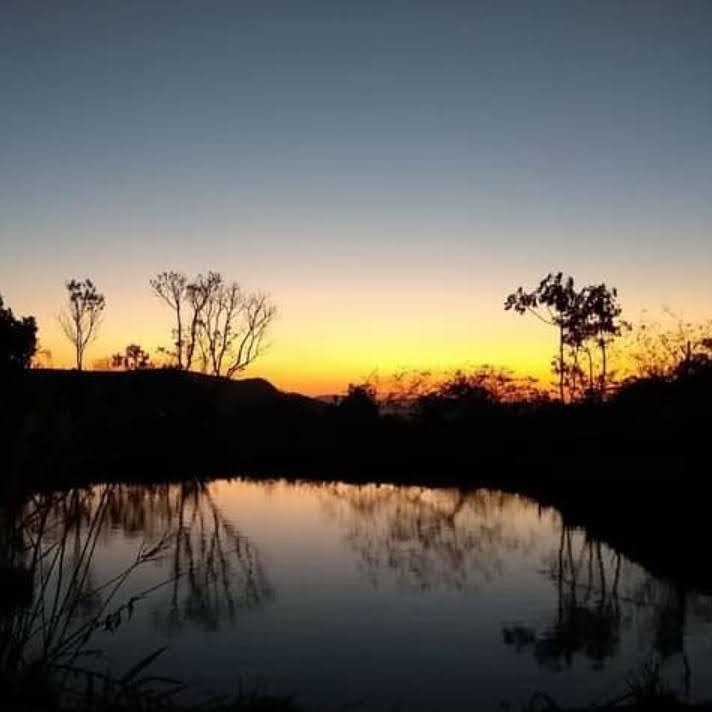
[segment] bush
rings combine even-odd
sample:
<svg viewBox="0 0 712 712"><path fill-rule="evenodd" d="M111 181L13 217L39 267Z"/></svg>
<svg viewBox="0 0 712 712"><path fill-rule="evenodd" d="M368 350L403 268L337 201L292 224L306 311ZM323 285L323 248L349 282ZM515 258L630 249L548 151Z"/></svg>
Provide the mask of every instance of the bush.
<svg viewBox="0 0 712 712"><path fill-rule="evenodd" d="M37 340L36 336L37 328L34 317L27 317L15 318L11 310L4 307L2 298L0 295L0 375L25 369L29 367L37 348Z"/></svg>

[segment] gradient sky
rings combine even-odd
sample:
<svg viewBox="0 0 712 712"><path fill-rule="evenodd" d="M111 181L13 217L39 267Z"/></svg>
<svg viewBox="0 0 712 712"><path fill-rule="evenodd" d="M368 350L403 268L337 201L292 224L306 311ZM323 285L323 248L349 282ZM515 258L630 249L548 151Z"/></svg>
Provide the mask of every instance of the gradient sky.
<svg viewBox="0 0 712 712"><path fill-rule="evenodd" d="M665 304L691 318L712 317L712 2L689 0L422 2L411 1L239 2L2 0L0 15L0 292L16 313L38 315L42 345L51 349L55 366L70 362L56 322L66 278L91 276L108 297L104 331L87 356L90 362L137 340L151 351L170 340L170 314L149 291L148 279L159 270L220 271L227 277L270 291L280 310L268 356L250 371L283 387L314 393L334 391L378 368L384 373L400 366L442 367L487 362L545 371L555 336L541 325L502 311L503 296L520 284L533 284L549 270L565 270L582 282L604 280L619 288L627 317Z"/></svg>

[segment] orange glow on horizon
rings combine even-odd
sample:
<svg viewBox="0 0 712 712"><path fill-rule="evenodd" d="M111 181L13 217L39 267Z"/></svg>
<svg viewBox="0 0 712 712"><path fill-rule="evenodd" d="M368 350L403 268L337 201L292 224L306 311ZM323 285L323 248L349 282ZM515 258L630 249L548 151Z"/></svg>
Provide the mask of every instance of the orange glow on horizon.
<svg viewBox="0 0 712 712"><path fill-rule="evenodd" d="M473 368L484 364L511 369L516 375L537 377L540 386L547 389L555 379L549 366L556 349L556 332L534 320L503 311L503 297L511 281L476 287L462 281L445 286L433 284L419 290L410 285L372 284L357 290L351 285L340 285L325 279L310 289L294 285L271 291L280 311L269 336L270 349L241 376L265 378L282 390L317 395L344 393L349 383L360 382L375 373L384 378L403 370L425 369L440 373L460 368ZM87 350L86 367L99 365L130 344L138 343L158 361L158 347L171 345L171 312L143 285L139 290L108 284L105 289L108 304L99 337ZM2 294L17 315L34 314L38 319L40 347L51 351L51 362L43 358L44 364L60 368L72 366L72 349L60 331L56 317L63 295L61 282L51 293ZM623 301L626 318L634 322L640 310L627 296ZM685 312L685 318L703 320L708 311L700 298L694 313Z"/></svg>
<svg viewBox="0 0 712 712"><path fill-rule="evenodd" d="M280 389L314 396L344 393L349 383L361 382L371 377L387 378L401 371L426 370L437 373L472 368L486 364L509 369L519 375L537 377L545 387L549 380L548 366L553 345L551 334L539 332L535 341L525 345L508 333L507 338L474 338L468 334L457 336L455 328L450 329L449 338L430 342L423 324L422 333L403 332L387 334L379 329L379 334L370 334L370 343L360 348L358 332L350 336L337 328L329 329L326 325L303 339L276 326L271 345L264 355L244 372L241 377L259 377L267 379ZM105 329L87 351L86 367L100 370L107 367L112 354L123 351L127 343L137 343L150 352L153 361L158 365L166 362L154 345L168 343L165 330L140 332L116 326L112 329ZM39 358L40 364L58 368L72 368L72 347L55 333L50 337L41 331L41 348L50 351L50 360Z"/></svg>

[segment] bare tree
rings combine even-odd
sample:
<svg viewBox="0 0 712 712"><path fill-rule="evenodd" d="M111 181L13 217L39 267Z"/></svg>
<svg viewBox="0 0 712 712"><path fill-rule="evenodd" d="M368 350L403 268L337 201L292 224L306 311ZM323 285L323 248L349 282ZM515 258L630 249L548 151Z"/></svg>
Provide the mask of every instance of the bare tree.
<svg viewBox="0 0 712 712"><path fill-rule="evenodd" d="M80 281L73 279L65 284L68 294L68 304L65 310L58 317L62 330L75 349L76 369L82 371L84 355L87 346L96 338L106 304L104 295L98 292L91 280L87 279Z"/></svg>
<svg viewBox="0 0 712 712"><path fill-rule="evenodd" d="M190 370L200 341L203 324L203 313L208 302L222 280L219 274L211 271L205 276L199 274L193 281L189 281L185 274L172 271L161 273L149 282L155 294L163 299L175 313L175 325L173 330L174 342L174 352L163 350L175 359L177 367L183 370Z"/></svg>
<svg viewBox="0 0 712 712"><path fill-rule="evenodd" d="M204 309L201 336L201 350L204 367L214 375L232 377L243 370L263 353L265 346L265 338L269 326L276 314L276 308L265 293L245 293L237 282L226 284L218 274L219 280L210 285L209 296Z"/></svg>
<svg viewBox="0 0 712 712"><path fill-rule="evenodd" d="M176 315L174 356L180 369L191 370L199 357L201 369L214 375L232 377L243 370L263 353L266 345L265 339L269 326L276 314L276 308L265 293L245 293L237 282L226 283L219 272L209 271L206 276L199 274L190 282L184 274L175 272L163 272L150 282L152 289L172 308Z"/></svg>
<svg viewBox="0 0 712 712"><path fill-rule="evenodd" d="M184 359L183 310L186 297L187 279L185 275L181 273L172 271L159 273L155 278L150 280L150 285L156 295L163 299L175 313L175 326L173 330L175 352L168 354L176 358L178 368L184 369Z"/></svg>
<svg viewBox="0 0 712 712"><path fill-rule="evenodd" d="M192 366L195 353L203 336L205 328L205 312L208 305L218 299L223 282L221 275L217 272L209 271L207 277L200 274L186 286L186 298L190 312L190 318L185 345L184 368L189 371Z"/></svg>

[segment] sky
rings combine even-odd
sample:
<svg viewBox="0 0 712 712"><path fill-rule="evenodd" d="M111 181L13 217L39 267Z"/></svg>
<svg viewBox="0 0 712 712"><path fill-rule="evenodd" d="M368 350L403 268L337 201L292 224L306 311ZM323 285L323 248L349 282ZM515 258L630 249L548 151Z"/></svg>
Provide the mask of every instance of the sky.
<svg viewBox="0 0 712 712"><path fill-rule="evenodd" d="M170 343L170 312L150 291L148 280L160 270L181 270L191 275L213 269L251 289L268 290L279 309L267 354L248 371L286 389L315 394L338 391L373 372L491 363L544 374L556 336L540 323L503 311L504 298L519 285L534 286L547 272L563 270L583 283L604 281L617 287L628 319L667 306L691 319L712 318L712 2L705 0L547 0L322 2L298 1L2 0L0 12L0 293L17 314L36 314L42 346L51 350L54 366L70 365L71 352L57 325L66 279L91 277L108 299L102 332L87 354L89 363L137 341L150 351Z"/></svg>

